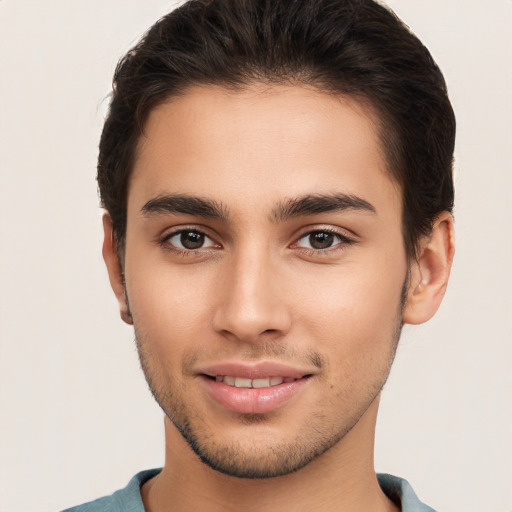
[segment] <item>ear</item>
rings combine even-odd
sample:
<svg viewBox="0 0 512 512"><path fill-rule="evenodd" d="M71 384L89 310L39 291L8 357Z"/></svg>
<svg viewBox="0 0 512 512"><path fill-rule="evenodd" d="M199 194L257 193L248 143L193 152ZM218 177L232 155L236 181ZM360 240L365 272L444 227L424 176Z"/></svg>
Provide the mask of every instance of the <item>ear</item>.
<svg viewBox="0 0 512 512"><path fill-rule="evenodd" d="M403 314L403 322L410 324L420 324L427 321L436 313L445 294L450 273L455 249L453 217L449 212L444 212L437 217L430 234L420 242L418 258L411 266L407 299Z"/></svg>
<svg viewBox="0 0 512 512"><path fill-rule="evenodd" d="M119 304L121 319L128 324L133 325L132 317L127 303L126 296L124 278L122 267L117 253L112 220L108 213L104 213L103 219L104 238L102 252L109 276L110 283Z"/></svg>

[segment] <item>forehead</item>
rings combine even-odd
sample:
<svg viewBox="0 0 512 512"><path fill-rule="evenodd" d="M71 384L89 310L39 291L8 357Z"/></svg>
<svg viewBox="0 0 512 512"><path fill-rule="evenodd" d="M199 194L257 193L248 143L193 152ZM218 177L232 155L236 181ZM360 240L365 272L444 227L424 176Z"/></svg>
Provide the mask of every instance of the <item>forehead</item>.
<svg viewBox="0 0 512 512"><path fill-rule="evenodd" d="M376 117L366 105L351 98L337 96L300 86L256 86L237 91L211 86L190 88L186 93L154 108L148 117L139 145L129 188L129 203L135 201L140 205L158 195L174 193L209 197L226 204L237 198L246 206L271 204L283 198L315 193L330 193L334 190L363 197L372 195L374 202L390 201L399 209L398 191L388 171L378 132Z"/></svg>

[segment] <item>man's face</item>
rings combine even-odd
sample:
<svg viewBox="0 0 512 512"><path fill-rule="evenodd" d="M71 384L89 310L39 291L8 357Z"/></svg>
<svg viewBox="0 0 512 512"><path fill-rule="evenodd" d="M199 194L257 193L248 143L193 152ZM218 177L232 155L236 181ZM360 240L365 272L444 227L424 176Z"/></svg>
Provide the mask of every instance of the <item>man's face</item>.
<svg viewBox="0 0 512 512"><path fill-rule="evenodd" d="M372 117L359 103L300 87L254 87L237 93L214 87L198 87L153 109L141 140L129 187L125 261L126 294L135 328L139 351L146 377L159 404L201 458L211 466L232 475L250 477L276 476L298 469L342 440L364 414L376 407L376 399L389 372L401 325L401 299L408 268L402 239L400 190L389 177Z"/></svg>

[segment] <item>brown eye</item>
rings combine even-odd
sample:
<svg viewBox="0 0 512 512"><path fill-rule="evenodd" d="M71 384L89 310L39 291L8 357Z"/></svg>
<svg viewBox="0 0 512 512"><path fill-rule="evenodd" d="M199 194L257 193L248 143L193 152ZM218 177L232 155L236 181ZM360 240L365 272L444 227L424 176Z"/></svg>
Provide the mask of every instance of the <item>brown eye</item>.
<svg viewBox="0 0 512 512"><path fill-rule="evenodd" d="M180 241L184 248L192 250L193 249L198 249L204 245L205 236L201 233L196 232L192 231L188 231L186 232L182 232L180 236Z"/></svg>
<svg viewBox="0 0 512 512"><path fill-rule="evenodd" d="M309 243L312 248L317 249L324 249L328 248L332 246L335 238L334 234L326 232L316 232L309 235Z"/></svg>
<svg viewBox="0 0 512 512"><path fill-rule="evenodd" d="M214 247L216 244L206 235L200 231L192 230L182 230L169 235L164 242L177 249L184 250L195 250L205 248Z"/></svg>
<svg viewBox="0 0 512 512"><path fill-rule="evenodd" d="M297 247L316 250L325 250L334 247L353 243L352 241L343 235L328 231L323 231L319 230L317 231L309 232L300 238L297 243Z"/></svg>

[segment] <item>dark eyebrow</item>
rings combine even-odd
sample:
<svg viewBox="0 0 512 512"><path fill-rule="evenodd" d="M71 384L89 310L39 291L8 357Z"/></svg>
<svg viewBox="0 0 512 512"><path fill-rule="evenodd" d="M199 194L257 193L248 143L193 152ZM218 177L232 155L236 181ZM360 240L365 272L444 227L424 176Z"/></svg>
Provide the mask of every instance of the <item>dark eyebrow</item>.
<svg viewBox="0 0 512 512"><path fill-rule="evenodd" d="M141 209L142 213L146 216L151 216L161 214L170 214L177 213L197 216L225 221L228 219L228 213L223 205L212 200L203 198L185 195L166 195L154 198L146 202Z"/></svg>
<svg viewBox="0 0 512 512"><path fill-rule="evenodd" d="M376 210L374 206L365 200L357 196L347 194L335 193L326 195L318 194L308 195L297 198L291 198L281 202L272 214L273 220L281 222L294 217L315 215L328 212L353 210L366 212L375 214Z"/></svg>

